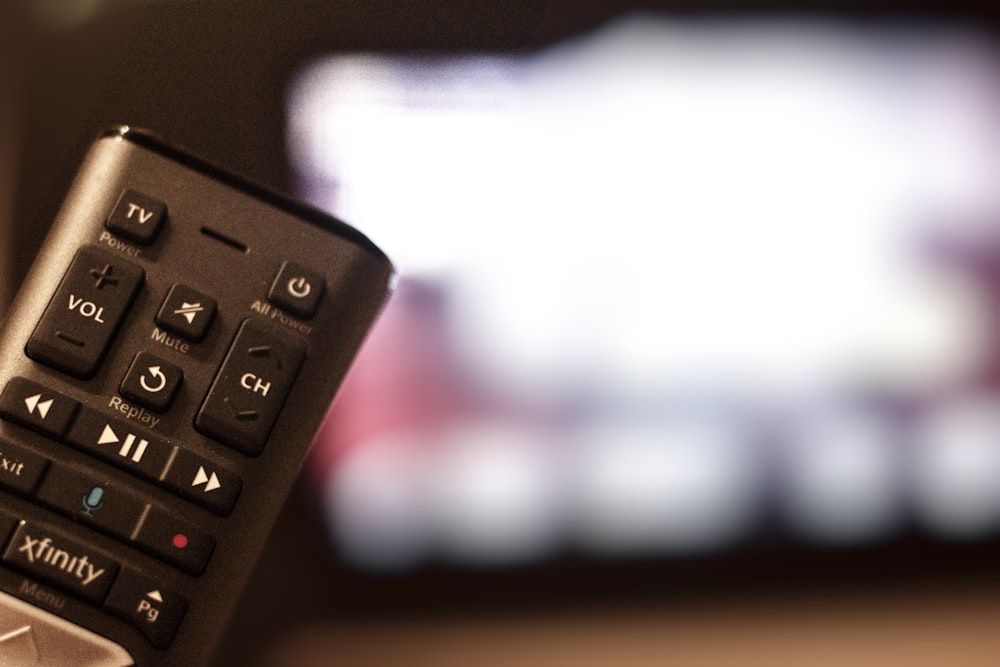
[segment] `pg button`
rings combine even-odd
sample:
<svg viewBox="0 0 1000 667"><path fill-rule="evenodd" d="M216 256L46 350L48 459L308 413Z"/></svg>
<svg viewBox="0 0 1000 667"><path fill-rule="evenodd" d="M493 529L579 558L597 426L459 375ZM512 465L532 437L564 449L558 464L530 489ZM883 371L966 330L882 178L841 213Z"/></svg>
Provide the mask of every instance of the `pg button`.
<svg viewBox="0 0 1000 667"><path fill-rule="evenodd" d="M325 287L325 280L320 274L305 268L294 262L289 261L283 264L272 284L267 298L277 306L300 317L307 318L314 314L322 297Z"/></svg>
<svg viewBox="0 0 1000 667"><path fill-rule="evenodd" d="M260 453L283 406L305 356L305 346L302 340L274 332L266 325L254 319L247 319L242 325L221 367L195 420L195 426L202 433L253 457Z"/></svg>
<svg viewBox="0 0 1000 667"><path fill-rule="evenodd" d="M129 567L123 567L104 604L105 608L129 622L143 633L158 648L168 648L183 618L187 608L187 602L182 596L163 586L163 582L149 577Z"/></svg>

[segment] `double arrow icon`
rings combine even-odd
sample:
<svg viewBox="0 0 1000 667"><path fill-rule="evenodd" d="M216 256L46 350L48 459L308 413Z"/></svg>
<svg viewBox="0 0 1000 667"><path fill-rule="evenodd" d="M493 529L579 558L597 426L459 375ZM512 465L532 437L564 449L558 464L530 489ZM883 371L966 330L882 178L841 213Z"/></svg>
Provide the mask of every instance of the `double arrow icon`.
<svg viewBox="0 0 1000 667"><path fill-rule="evenodd" d="M35 414L36 409L41 419L45 419L53 403L54 399L50 399L43 401L41 401L42 394L36 394L26 398L24 401L30 415L31 414Z"/></svg>
<svg viewBox="0 0 1000 667"><path fill-rule="evenodd" d="M204 466L199 466L199 469L191 486L194 487L204 484L204 492L209 492L222 487L221 483L216 473L212 472L210 476Z"/></svg>

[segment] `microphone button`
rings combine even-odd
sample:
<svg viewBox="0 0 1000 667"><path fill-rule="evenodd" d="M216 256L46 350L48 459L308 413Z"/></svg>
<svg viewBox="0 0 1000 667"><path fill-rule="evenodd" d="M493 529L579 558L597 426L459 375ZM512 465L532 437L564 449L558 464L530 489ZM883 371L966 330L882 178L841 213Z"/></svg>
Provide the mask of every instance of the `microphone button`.
<svg viewBox="0 0 1000 667"><path fill-rule="evenodd" d="M121 485L111 484L107 479L85 473L55 463L44 478L37 494L39 500L62 514L72 517L126 541L130 540L148 506L140 497L131 493Z"/></svg>
<svg viewBox="0 0 1000 667"><path fill-rule="evenodd" d="M93 512L103 507L103 503L101 502L104 492L103 487L95 486L91 490L87 495L83 496L82 500L83 508L82 512L89 516L93 516Z"/></svg>

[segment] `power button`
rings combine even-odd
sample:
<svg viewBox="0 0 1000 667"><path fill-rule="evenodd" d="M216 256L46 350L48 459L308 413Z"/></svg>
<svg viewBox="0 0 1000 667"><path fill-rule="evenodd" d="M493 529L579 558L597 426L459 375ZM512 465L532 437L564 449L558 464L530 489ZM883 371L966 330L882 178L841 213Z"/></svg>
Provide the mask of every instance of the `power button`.
<svg viewBox="0 0 1000 667"><path fill-rule="evenodd" d="M325 281L321 275L302 266L295 262L289 261L283 264L272 284L268 296L269 300L279 307L297 316L305 318L310 317L315 313L325 288Z"/></svg>

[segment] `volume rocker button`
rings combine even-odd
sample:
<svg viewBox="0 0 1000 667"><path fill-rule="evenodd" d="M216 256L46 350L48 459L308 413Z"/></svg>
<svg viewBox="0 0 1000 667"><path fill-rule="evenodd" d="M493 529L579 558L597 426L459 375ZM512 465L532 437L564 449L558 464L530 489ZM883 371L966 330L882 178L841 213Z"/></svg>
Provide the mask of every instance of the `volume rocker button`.
<svg viewBox="0 0 1000 667"><path fill-rule="evenodd" d="M26 345L25 352L31 358L80 379L88 379L94 375L145 277L143 268L104 250L88 246L80 248Z"/></svg>

